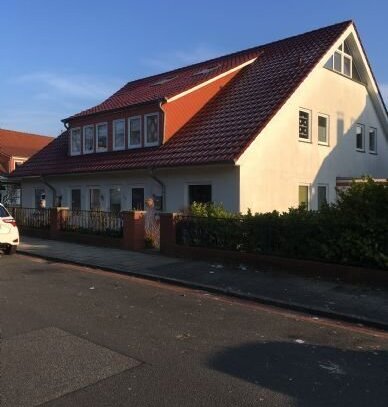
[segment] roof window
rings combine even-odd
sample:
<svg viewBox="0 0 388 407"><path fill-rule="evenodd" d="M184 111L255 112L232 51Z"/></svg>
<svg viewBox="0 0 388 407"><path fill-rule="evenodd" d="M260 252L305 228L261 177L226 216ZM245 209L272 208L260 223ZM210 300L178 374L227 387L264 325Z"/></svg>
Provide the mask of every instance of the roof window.
<svg viewBox="0 0 388 407"><path fill-rule="evenodd" d="M159 86L169 82L177 77L175 76L171 77L163 78L158 81L151 84L151 86Z"/></svg>
<svg viewBox="0 0 388 407"><path fill-rule="evenodd" d="M213 66L205 68L204 68L201 70L192 74L192 76L206 75L207 74L215 70L220 67L219 63L218 65Z"/></svg>

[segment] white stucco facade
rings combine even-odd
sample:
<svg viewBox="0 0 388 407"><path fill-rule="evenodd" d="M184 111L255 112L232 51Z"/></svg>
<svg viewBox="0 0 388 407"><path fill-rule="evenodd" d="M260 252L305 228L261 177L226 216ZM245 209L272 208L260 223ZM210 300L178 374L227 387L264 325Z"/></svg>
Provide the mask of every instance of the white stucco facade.
<svg viewBox="0 0 388 407"><path fill-rule="evenodd" d="M188 191L189 185L211 185L213 201L222 203L229 211L238 211L239 200L238 196L239 188L238 167L232 166L211 166L207 167L178 168L160 170L155 173L158 179L164 183L166 191L165 198L165 211L174 212L180 211L188 206ZM75 189L81 190L81 209L86 210L90 209L90 189L99 189L101 194L101 210L110 211L110 189L120 187L122 211L131 209L132 195L132 188L144 188L144 198L162 195L162 186L152 178L148 171L132 171L128 172L49 177L44 178L50 185L56 189L57 196L62 196L62 206L71 207L71 191ZM37 178L23 181L22 196L22 207L35 207L35 190L44 189L46 196L46 206L51 207L53 203L51 189Z"/></svg>
<svg viewBox="0 0 388 407"><path fill-rule="evenodd" d="M368 175L377 178L388 178L388 143L387 122L383 123L376 113L378 109L366 86L324 67L330 54L338 47L337 43L288 100L240 158L237 163L240 167L240 209L243 213L249 208L254 212L265 212L274 210L285 211L292 207L297 207L299 203L298 189L299 185L309 186L309 207L314 210L318 208L317 189L319 185L327 186L327 200L332 203L336 198L336 177L357 177ZM310 112L311 141L299 140L299 109L305 109ZM327 115L329 124L329 145L318 144L318 114ZM361 152L356 149L356 124L364 125L365 132L365 150ZM368 131L371 127L377 129L377 154L369 152L368 139ZM375 99L379 99L376 91ZM343 37L349 36L349 31Z"/></svg>

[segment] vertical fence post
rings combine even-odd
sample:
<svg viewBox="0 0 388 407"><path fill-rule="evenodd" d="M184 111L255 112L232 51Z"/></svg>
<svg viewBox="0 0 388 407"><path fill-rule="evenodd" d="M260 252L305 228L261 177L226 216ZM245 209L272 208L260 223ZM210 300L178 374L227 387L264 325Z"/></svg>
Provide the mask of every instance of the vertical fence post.
<svg viewBox="0 0 388 407"><path fill-rule="evenodd" d="M137 251L145 249L145 226L144 211L126 211L122 212L123 220L123 231L122 246L124 249Z"/></svg>
<svg viewBox="0 0 388 407"><path fill-rule="evenodd" d="M160 252L164 254L168 254L173 255L175 251L176 241L176 227L175 223L176 213L160 213Z"/></svg>

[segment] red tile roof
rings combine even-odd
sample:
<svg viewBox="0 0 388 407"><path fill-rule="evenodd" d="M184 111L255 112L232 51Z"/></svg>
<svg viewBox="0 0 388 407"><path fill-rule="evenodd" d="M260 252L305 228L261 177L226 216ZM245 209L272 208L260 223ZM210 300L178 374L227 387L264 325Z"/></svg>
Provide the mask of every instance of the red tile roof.
<svg viewBox="0 0 388 407"><path fill-rule="evenodd" d="M27 163L15 171L15 176L46 175L119 170L140 168L233 163L244 151L292 94L336 40L352 22L348 21L275 42L160 75L129 83L104 103L80 114L90 114L160 97L172 96L186 87L188 82L182 87L176 85L175 79L160 85L148 86L153 83L173 76L185 78L185 81L198 81L191 73L209 66L221 65L199 81L207 79L259 55L256 61L242 69L231 82L227 85L175 135L160 147L94 154L83 156L68 157L68 134L64 133Z"/></svg>
<svg viewBox="0 0 388 407"><path fill-rule="evenodd" d="M161 101L165 99L179 94L198 85L242 64L259 55L260 51L257 47L252 49L228 55L160 74L133 81L128 83L123 87L103 102L96 106L81 112L63 121L74 118L137 105L154 101Z"/></svg>
<svg viewBox="0 0 388 407"><path fill-rule="evenodd" d="M51 137L45 136L22 132L10 130L0 129L0 152L10 157L14 156L26 158L30 157L40 150L52 141L55 138Z"/></svg>

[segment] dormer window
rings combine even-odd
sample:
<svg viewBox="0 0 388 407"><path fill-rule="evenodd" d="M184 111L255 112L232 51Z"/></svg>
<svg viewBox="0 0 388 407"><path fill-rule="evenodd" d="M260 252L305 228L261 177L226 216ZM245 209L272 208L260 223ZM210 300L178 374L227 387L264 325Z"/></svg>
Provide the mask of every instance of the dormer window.
<svg viewBox="0 0 388 407"><path fill-rule="evenodd" d="M116 150L121 150L125 149L125 120L123 119L119 119L121 120L117 120L113 121L113 149Z"/></svg>
<svg viewBox="0 0 388 407"><path fill-rule="evenodd" d="M97 147L96 151L99 152L103 152L107 151L108 145L108 130L107 123L101 123L96 125L96 129Z"/></svg>
<svg viewBox="0 0 388 407"><path fill-rule="evenodd" d="M148 114L144 116L144 120L145 126L144 124L145 132L145 146L157 146L159 143L159 114L157 113L151 113L153 114Z"/></svg>
<svg viewBox="0 0 388 407"><path fill-rule="evenodd" d="M128 148L137 148L141 147L142 143L141 142L141 116L136 116L134 117L130 117L128 120Z"/></svg>
<svg viewBox="0 0 388 407"><path fill-rule="evenodd" d="M81 128L72 128L74 129L71 129L70 145L71 143L70 151L71 155L80 155L81 153Z"/></svg>
<svg viewBox="0 0 388 407"><path fill-rule="evenodd" d="M83 131L83 148L84 154L94 153L94 125L87 125L89 126L84 126Z"/></svg>

